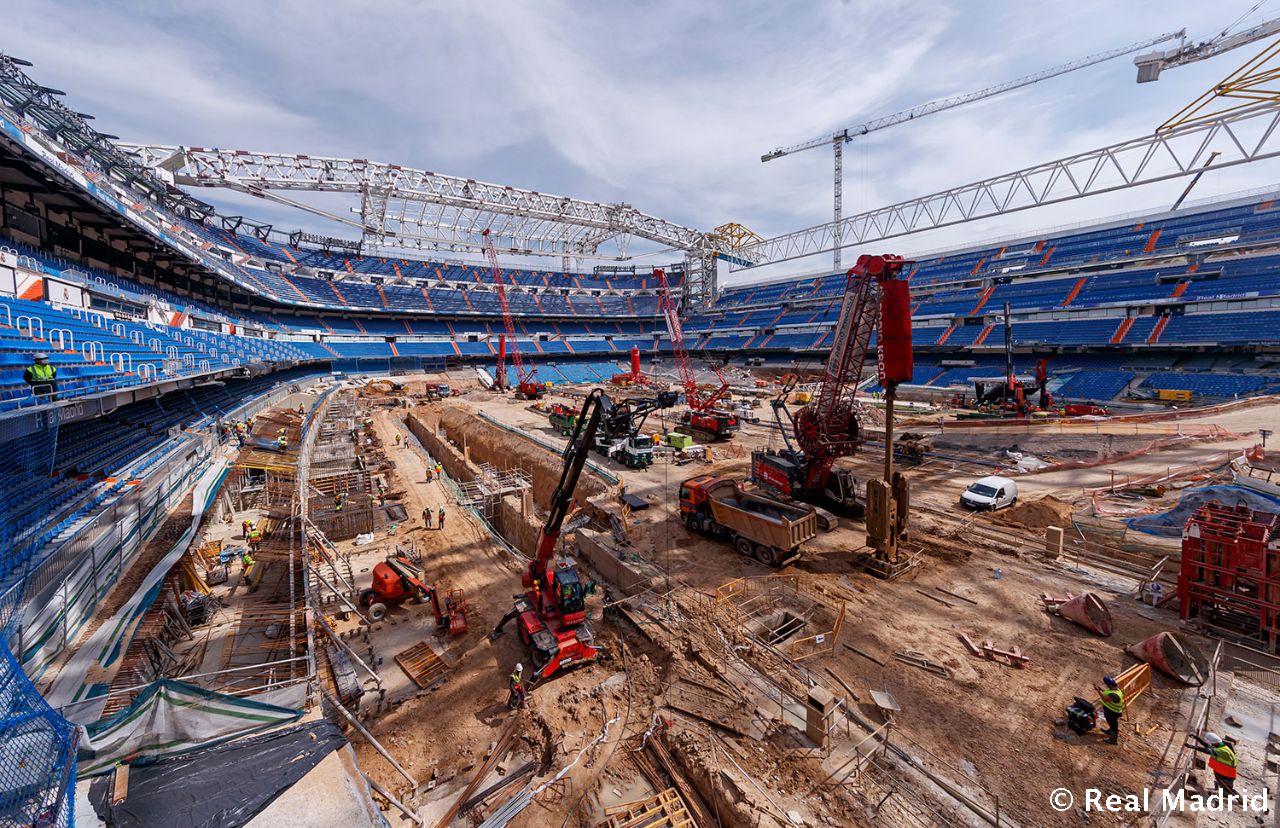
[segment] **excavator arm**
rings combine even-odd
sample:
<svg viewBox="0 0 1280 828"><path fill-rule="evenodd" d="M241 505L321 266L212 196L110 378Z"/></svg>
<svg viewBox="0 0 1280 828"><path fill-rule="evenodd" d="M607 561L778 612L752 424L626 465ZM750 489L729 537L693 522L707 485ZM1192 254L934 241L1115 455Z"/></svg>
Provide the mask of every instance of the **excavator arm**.
<svg viewBox="0 0 1280 828"><path fill-rule="evenodd" d="M530 564L525 585L528 589L536 584L545 589L549 569L564 521L572 505L577 484L603 417L608 417L614 408L611 399L600 389L594 389L584 402L564 452L561 475L550 500L548 516L539 534L534 559Z"/></svg>

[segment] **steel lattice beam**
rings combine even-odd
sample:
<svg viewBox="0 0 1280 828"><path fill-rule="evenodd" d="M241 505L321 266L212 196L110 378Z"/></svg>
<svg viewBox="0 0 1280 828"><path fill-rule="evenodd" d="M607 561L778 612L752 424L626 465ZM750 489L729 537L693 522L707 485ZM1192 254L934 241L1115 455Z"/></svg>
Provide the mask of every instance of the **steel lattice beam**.
<svg viewBox="0 0 1280 828"><path fill-rule="evenodd" d="M764 240L746 247L747 258L758 263L781 262L868 243L1194 174L1212 151L1222 153L1212 168L1217 169L1280 156L1280 103L1270 102L1181 128L1126 141L925 196Z"/></svg>
<svg viewBox="0 0 1280 828"><path fill-rule="evenodd" d="M483 249L480 233L488 227L503 245L529 253L592 255L601 242L618 236L632 235L683 251L717 250L716 242L705 233L642 212L625 203L599 203L366 160L328 158L303 155L156 145L120 144L149 166L170 170L178 184L258 191L296 190L351 193L361 196L361 218L367 240L383 245L395 245L398 237Z"/></svg>

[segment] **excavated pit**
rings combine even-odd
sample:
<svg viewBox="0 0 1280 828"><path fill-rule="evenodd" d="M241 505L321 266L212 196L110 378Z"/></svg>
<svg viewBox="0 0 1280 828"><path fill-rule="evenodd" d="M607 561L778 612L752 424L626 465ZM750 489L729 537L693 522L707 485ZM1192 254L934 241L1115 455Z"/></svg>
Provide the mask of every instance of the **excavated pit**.
<svg viewBox="0 0 1280 828"><path fill-rule="evenodd" d="M533 555L542 522L541 510L545 510L560 478L562 463L560 455L520 435L487 421L469 408L454 406L441 409L417 409L406 415L406 425L428 452L441 463L444 471L456 482L467 483L476 480L484 463L501 472L517 469L528 475L531 485L525 494L512 493L493 497L481 510L492 529L514 548L526 555ZM608 525L609 513L599 503L609 496L611 486L588 467L583 472L577 488L577 504L591 514L593 522Z"/></svg>

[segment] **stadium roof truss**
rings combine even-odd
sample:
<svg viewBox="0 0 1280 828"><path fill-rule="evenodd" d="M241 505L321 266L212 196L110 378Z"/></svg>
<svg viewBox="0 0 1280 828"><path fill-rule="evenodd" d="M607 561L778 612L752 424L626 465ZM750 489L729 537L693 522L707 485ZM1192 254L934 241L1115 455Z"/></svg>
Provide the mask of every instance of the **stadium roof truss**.
<svg viewBox="0 0 1280 828"><path fill-rule="evenodd" d="M180 185L229 188L308 209L360 229L367 244L449 251L483 251L482 230L490 229L499 249L508 254L597 257L602 243L617 241L624 257L626 239L635 236L687 253L719 250L717 237L644 213L626 203L601 203L367 160L163 145L119 144L148 166L169 171ZM279 191L338 192L359 196L358 220L343 217L278 196Z"/></svg>
<svg viewBox="0 0 1280 828"><path fill-rule="evenodd" d="M1272 100L1197 120L1191 123L974 182L746 245L731 264L737 268L797 259L842 248L893 238L1060 202L1196 174L1214 151L1219 153L1212 166L1217 169L1280 156L1280 101Z"/></svg>

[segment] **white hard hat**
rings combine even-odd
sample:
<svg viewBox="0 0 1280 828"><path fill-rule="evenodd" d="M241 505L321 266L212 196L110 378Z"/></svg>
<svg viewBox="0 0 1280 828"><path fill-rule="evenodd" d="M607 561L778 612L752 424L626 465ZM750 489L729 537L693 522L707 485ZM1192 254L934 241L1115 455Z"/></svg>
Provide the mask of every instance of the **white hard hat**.
<svg viewBox="0 0 1280 828"><path fill-rule="evenodd" d="M521 672L523 671L523 667L522 663L517 663L515 666L515 671L517 672Z"/></svg>
<svg viewBox="0 0 1280 828"><path fill-rule="evenodd" d="M1209 732L1204 735L1204 739L1210 744L1214 745L1222 743L1223 739L1215 733Z"/></svg>
<svg viewBox="0 0 1280 828"><path fill-rule="evenodd" d="M48 359L49 357L47 353L42 352L38 352L34 354L34 359L38 360L43 359Z"/></svg>

